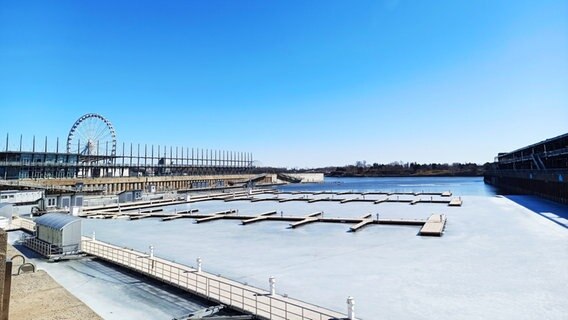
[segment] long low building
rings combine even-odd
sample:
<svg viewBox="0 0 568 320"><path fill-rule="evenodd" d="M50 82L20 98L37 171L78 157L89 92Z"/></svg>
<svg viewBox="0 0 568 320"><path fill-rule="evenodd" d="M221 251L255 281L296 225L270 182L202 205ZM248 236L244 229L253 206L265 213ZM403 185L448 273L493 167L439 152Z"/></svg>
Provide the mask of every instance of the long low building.
<svg viewBox="0 0 568 320"><path fill-rule="evenodd" d="M510 193L533 194L559 202L564 203L568 203L568 133L549 139L506 153L500 153L493 164L491 169L485 173L484 180L487 183L502 189L506 192Z"/></svg>
<svg viewBox="0 0 568 320"><path fill-rule="evenodd" d="M35 147L30 151L8 150L0 151L0 189L44 189L60 192L86 192L117 193L127 190L140 189L146 190L150 189L158 191L167 190L221 188L244 182L258 176L252 173L253 159L250 153L203 149L157 147L144 145L130 145L130 149L124 146L119 154L83 154L78 151L64 152L47 150L37 151ZM255 182L262 183L275 183L270 176Z"/></svg>

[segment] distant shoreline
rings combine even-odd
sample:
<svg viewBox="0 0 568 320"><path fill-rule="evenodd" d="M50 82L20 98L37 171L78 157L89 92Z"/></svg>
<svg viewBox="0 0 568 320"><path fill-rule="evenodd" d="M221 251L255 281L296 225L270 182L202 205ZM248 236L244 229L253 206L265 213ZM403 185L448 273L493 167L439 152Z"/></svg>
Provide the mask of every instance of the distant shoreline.
<svg viewBox="0 0 568 320"><path fill-rule="evenodd" d="M443 173L439 174L414 174L406 175L402 174L384 175L359 174L349 174L339 175L331 173L324 173L324 177L343 178L363 178L367 177L371 178L388 177L396 178L401 177L483 177L483 174L462 174L464 173L456 174Z"/></svg>

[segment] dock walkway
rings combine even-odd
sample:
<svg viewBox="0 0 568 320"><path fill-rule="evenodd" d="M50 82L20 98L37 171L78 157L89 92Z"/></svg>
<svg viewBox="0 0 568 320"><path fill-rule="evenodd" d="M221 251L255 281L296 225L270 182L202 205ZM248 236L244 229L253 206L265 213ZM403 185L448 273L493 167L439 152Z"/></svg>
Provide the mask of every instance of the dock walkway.
<svg viewBox="0 0 568 320"><path fill-rule="evenodd" d="M461 198L445 199L434 198L433 196L439 196L443 198L451 197L451 192L435 193L404 193L400 192L396 193L376 192L357 193L353 192L347 192L329 193L337 196L348 195L355 195L359 194L362 196L353 198L337 197L309 197L310 194L319 195L324 193L312 192L279 192L276 196L264 198L258 198L250 195L242 196L229 197L222 199L226 202L239 201L259 202L264 201L275 201L281 203L295 201L310 203L321 202L337 202L341 204L356 202L363 202L376 204L387 203L407 203L413 205L420 203L441 204L445 204L451 206L462 206ZM430 195L430 198L422 198L412 199L405 197L400 198L400 195L407 196L418 197L421 195ZM387 197L379 199L373 198L366 198L365 195L387 195ZM278 194L289 194L296 195L296 197L279 197ZM393 195L397 197L388 197Z"/></svg>
<svg viewBox="0 0 568 320"><path fill-rule="evenodd" d="M441 214L435 214L431 215L421 229L419 233L424 236L441 236L445 228L446 222L447 220L445 215Z"/></svg>
<svg viewBox="0 0 568 320"><path fill-rule="evenodd" d="M260 319L289 320L311 319L316 320L341 319L346 318L344 314L298 300L277 294L272 295L267 291L219 276L141 252L92 239L88 237L82 237L82 250L86 253L174 286L211 301L222 304L239 311L254 315Z"/></svg>
<svg viewBox="0 0 568 320"><path fill-rule="evenodd" d="M333 223L352 224L348 231L351 232L356 232L369 225L377 225L381 224L388 225L418 226L422 226L427 223L428 219L411 219L407 218L395 219L377 219L368 214L362 217L324 217L322 212L320 211L306 215L283 215L282 211L278 216L276 210L269 211L255 215L239 215L237 211L233 209L211 213L204 214L196 213L199 211L195 209L176 213L165 213L161 212L153 213L127 213L117 214L116 217L127 218L131 220L135 220L151 218L159 218L164 222L185 218L188 219L194 219L194 223L198 224L220 220L240 220L241 225L246 225L261 222L290 222L289 228L293 229L310 224L317 223ZM443 235L441 231L437 236ZM93 215L88 218L95 218ZM432 234L423 234L427 236Z"/></svg>

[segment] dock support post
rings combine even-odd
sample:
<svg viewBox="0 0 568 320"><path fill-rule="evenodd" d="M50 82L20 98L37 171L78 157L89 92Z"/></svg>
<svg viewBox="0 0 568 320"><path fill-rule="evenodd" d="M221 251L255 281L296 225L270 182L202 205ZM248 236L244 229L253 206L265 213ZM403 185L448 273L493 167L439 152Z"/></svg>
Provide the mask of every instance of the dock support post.
<svg viewBox="0 0 568 320"><path fill-rule="evenodd" d="M154 257L154 249L153 245L150 245L149 247L150 255L150 259L153 259Z"/></svg>
<svg viewBox="0 0 568 320"><path fill-rule="evenodd" d="M270 294L271 296L276 294L275 287L275 283L276 281L274 277L272 276L270 277L269 278Z"/></svg>
<svg viewBox="0 0 568 320"><path fill-rule="evenodd" d="M199 256L196 260L197 264L197 272L201 272L202 268L202 260Z"/></svg>
<svg viewBox="0 0 568 320"><path fill-rule="evenodd" d="M347 298L348 312L348 319L351 320L355 320L355 305L354 298L350 296Z"/></svg>

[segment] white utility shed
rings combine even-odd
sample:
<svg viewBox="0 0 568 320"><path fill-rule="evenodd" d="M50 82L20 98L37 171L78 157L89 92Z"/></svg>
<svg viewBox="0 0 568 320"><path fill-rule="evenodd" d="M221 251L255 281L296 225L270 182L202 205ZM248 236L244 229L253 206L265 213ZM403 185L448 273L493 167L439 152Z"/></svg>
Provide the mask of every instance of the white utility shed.
<svg viewBox="0 0 568 320"><path fill-rule="evenodd" d="M60 248L63 253L78 251L81 241L81 219L70 215L59 213L49 213L35 219L36 225L36 235L37 239L43 241Z"/></svg>

